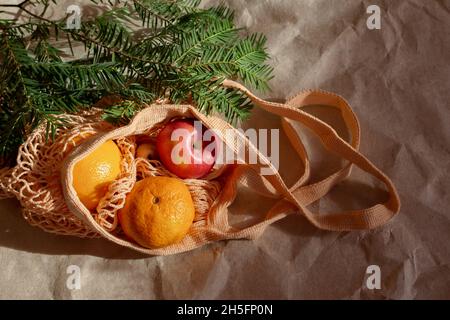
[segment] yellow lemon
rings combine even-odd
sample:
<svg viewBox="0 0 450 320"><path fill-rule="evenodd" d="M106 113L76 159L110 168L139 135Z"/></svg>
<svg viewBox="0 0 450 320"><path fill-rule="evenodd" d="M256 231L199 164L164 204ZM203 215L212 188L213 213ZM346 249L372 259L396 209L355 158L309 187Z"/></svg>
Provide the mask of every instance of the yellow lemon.
<svg viewBox="0 0 450 320"><path fill-rule="evenodd" d="M126 235L142 246L150 248L157 248L166 246L180 241L187 233L193 222L195 211L193 201L189 191L187 187L182 180L176 178L157 176L159 177L149 177L137 182L132 190L127 196L124 208L119 213L119 218L122 228Z"/></svg>
<svg viewBox="0 0 450 320"><path fill-rule="evenodd" d="M90 210L92 210L96 208L100 200L105 194L110 183L117 179L121 171L120 165L121 161L121 153L116 144L112 141L107 141L96 149L83 159L76 163L73 170L73 186L81 202Z"/></svg>

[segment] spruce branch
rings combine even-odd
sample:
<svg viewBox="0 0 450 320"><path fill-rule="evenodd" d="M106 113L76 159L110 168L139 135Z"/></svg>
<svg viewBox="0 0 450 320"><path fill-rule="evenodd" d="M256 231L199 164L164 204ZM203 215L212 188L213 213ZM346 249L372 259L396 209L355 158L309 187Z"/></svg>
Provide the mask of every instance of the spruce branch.
<svg viewBox="0 0 450 320"><path fill-rule="evenodd" d="M117 125L123 125L129 122L135 113L140 110L140 104L133 101L126 100L119 104L114 105L106 108L102 118L107 121Z"/></svg>
<svg viewBox="0 0 450 320"><path fill-rule="evenodd" d="M104 119L116 124L124 124L146 103L150 104L158 99L165 98L174 103L189 102L205 113L221 113L232 123L246 118L251 108L251 102L239 91L221 86L223 80L227 78L240 80L245 84L259 90L266 90L272 75L272 68L266 64L268 57L265 47L265 38L261 35L241 36L242 30L233 25L233 11L223 5L206 9L199 8L200 0L90 0L95 4L108 6L108 10L94 18L82 21L80 30L66 28L67 16L54 21L45 17L46 10L56 1L52 0L25 0L16 6L29 20L22 22L0 19L0 157L10 161L14 159L18 147L29 132L38 125L44 124L49 138L55 135L59 126L63 125L60 115L64 113L76 113L84 108L88 108L102 97L109 95L120 96L124 102L105 109ZM84 45L85 56L73 57L74 48L80 44ZM73 56L67 60L67 53L60 47L62 41ZM30 6L34 6L36 10L31 11Z"/></svg>

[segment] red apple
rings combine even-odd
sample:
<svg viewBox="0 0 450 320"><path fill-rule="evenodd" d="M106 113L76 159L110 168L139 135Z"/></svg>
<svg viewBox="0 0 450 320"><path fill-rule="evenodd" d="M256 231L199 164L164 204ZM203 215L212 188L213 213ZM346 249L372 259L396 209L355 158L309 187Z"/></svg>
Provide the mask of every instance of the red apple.
<svg viewBox="0 0 450 320"><path fill-rule="evenodd" d="M208 135L204 134L207 131L200 121L191 119L180 119L169 123L159 132L156 142L156 146L157 152L162 163L167 169L179 177L184 179L191 178L201 178L210 172L215 162L216 148L218 145L218 138L215 134L209 135L208 141L205 141Z"/></svg>

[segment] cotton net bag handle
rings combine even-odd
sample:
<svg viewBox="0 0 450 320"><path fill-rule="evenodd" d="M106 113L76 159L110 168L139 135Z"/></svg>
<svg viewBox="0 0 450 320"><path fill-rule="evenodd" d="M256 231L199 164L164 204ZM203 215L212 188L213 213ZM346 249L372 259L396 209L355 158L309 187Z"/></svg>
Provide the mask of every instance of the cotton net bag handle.
<svg viewBox="0 0 450 320"><path fill-rule="evenodd" d="M360 138L359 124L356 116L346 101L340 96L322 91L307 91L300 94L286 104L265 101L257 97L241 84L230 80L225 80L223 86L237 89L245 93L253 102L257 106L271 113L281 116L283 127L290 141L304 163L305 169L304 173L293 186L289 188L287 201L295 204L300 211L312 224L321 229L333 231L345 231L375 228L384 224L400 211L400 202L398 194L391 180L365 157L358 151ZM387 201L365 209L321 214L308 210L308 205L326 195L334 185L347 177L351 171L352 164L375 177L386 186L389 196ZM350 162L340 170L320 181L310 185L303 186L309 175L309 164L307 154L299 136L292 126L292 121L298 121L317 135L326 149ZM313 104L333 106L339 109L352 136L351 144L342 139L332 127L319 119L301 110L304 106ZM285 203L279 206L280 210L287 210L290 206ZM253 179L249 179L243 183L248 185Z"/></svg>

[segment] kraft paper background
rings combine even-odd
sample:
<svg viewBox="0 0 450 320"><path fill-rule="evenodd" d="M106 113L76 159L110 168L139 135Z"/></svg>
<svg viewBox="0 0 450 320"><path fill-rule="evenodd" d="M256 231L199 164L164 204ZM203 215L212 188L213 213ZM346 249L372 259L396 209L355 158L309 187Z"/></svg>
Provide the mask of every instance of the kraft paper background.
<svg viewBox="0 0 450 320"><path fill-rule="evenodd" d="M372 231L337 233L318 230L299 215L293 215L273 225L256 241L241 240L216 243L188 253L165 257L147 257L101 240L87 240L49 234L28 225L21 216L19 204L12 200L0 201L0 298L27 299L183 299L373 299L450 298L450 150L450 0L398 0L384 1L336 0L232 1L224 1L235 9L237 25L266 34L276 77L271 81L272 91L261 95L272 99L284 99L305 88L320 88L338 93L348 100L360 118L362 129L362 152L392 178L398 189L402 202L402 210L388 225ZM314 205L320 210L361 208L368 206L386 197L383 190L356 170L350 179L337 187L328 197ZM233 206L233 218L237 224L256 219L265 203L260 198L243 190ZM308 138L308 148L312 155L314 179L326 175L340 162L324 152L313 137ZM280 170L289 183L301 169L291 149L282 141ZM277 118L257 110L243 127L278 128L280 124ZM368 30L366 8L372 4L380 5L382 19L381 30ZM371 290L366 287L366 267L377 264L381 271L381 290ZM81 290L69 290L66 286L68 265L78 265L81 270ZM339 121L332 109L326 112L310 109L339 129ZM69 4L80 4L84 1L59 1L57 10L49 10L54 17L60 16ZM97 8L85 7L83 13L94 14ZM205 1L204 5L216 4L220 1Z"/></svg>

